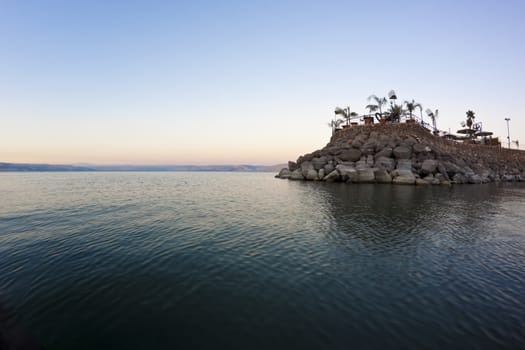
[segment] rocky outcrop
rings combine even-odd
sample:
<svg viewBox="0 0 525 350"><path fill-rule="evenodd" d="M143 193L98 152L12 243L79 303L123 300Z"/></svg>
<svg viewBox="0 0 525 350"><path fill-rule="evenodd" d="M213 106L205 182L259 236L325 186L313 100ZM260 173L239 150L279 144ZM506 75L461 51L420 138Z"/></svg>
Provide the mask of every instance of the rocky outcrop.
<svg viewBox="0 0 525 350"><path fill-rule="evenodd" d="M322 149L299 157L296 162L290 161L287 168L282 169L276 177L284 179L297 180L357 183L388 183L408 185L429 185L476 184L503 181L525 181L525 151L503 149L495 146L463 144L437 137L418 125L400 124L394 124L353 127L336 132L326 146Z"/></svg>

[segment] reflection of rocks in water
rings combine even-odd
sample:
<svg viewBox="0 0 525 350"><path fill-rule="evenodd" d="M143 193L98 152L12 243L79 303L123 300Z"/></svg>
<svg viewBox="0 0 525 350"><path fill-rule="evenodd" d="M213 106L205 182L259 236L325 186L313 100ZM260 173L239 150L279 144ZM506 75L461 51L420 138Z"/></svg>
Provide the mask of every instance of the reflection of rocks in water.
<svg viewBox="0 0 525 350"><path fill-rule="evenodd" d="M355 127L336 132L327 145L322 149L299 157L296 162L288 162L288 168L282 169L276 177L285 179L296 180L359 183L388 183L410 185L429 185L476 184L494 182L509 182L525 180L525 151L509 150L487 145L461 144L434 136L418 125L398 124L384 125Z"/></svg>
<svg viewBox="0 0 525 350"><path fill-rule="evenodd" d="M42 349L28 332L15 322L15 316L13 312L0 305L0 350L9 350L13 349L22 350L33 350Z"/></svg>
<svg viewBox="0 0 525 350"><path fill-rule="evenodd" d="M485 228L491 224L491 219L501 211L499 205L505 185L467 186L444 188L411 186L365 185L353 186L342 183L311 184L319 194L319 200L325 203L325 209L330 211L334 229L327 232L331 240L336 240L338 244L343 244L347 241L356 239L362 242L364 248L378 249L382 245L388 250L395 246L409 245L414 249L416 241L426 235L423 241L428 241L428 235L433 235L432 240L436 241L452 239L467 242L474 242L485 238L489 232Z"/></svg>

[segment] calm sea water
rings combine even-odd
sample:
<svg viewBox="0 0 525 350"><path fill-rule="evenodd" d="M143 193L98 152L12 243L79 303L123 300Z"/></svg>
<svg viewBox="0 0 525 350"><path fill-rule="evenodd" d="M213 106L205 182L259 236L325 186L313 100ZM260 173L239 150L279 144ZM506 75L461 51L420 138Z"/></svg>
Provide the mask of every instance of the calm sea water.
<svg viewBox="0 0 525 350"><path fill-rule="evenodd" d="M467 185L448 188L380 185L353 185L282 181L263 173L0 173L0 306L48 349L299 348L303 349L404 348L430 349L459 348L517 348L525 345L525 185Z"/></svg>

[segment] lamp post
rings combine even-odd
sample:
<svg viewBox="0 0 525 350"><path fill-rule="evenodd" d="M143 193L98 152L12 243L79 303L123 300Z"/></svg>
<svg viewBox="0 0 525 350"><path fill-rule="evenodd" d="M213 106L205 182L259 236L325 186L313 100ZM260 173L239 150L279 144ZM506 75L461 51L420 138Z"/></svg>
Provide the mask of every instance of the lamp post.
<svg viewBox="0 0 525 350"><path fill-rule="evenodd" d="M508 149L510 149L510 133L509 124L510 118L506 117L508 118L505 118L506 122L507 122L507 126L508 136L507 135L508 143Z"/></svg>

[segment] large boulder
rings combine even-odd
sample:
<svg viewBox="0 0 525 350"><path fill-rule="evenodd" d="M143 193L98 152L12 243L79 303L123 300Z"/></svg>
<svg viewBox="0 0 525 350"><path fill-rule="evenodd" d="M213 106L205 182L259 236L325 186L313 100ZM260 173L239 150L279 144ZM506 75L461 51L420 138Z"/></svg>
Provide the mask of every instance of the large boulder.
<svg viewBox="0 0 525 350"><path fill-rule="evenodd" d="M481 184L482 182L482 178L477 174L469 174L467 177L467 182L470 184Z"/></svg>
<svg viewBox="0 0 525 350"><path fill-rule="evenodd" d="M355 167L358 169L366 168L370 168L371 166L366 160L363 156L363 159L360 160L355 163Z"/></svg>
<svg viewBox="0 0 525 350"><path fill-rule="evenodd" d="M437 169L438 172L442 174L445 179L445 180L450 182L450 178L447 171L446 170L445 166L440 162L438 162Z"/></svg>
<svg viewBox="0 0 525 350"><path fill-rule="evenodd" d="M357 171L354 167L346 165L340 164L336 165L336 169L339 173L343 181L349 181L347 180L354 181L357 177Z"/></svg>
<svg viewBox="0 0 525 350"><path fill-rule="evenodd" d="M375 157L376 159L382 157L391 157L393 153L393 149L391 147L387 146L383 148L380 151L375 154Z"/></svg>
<svg viewBox="0 0 525 350"><path fill-rule="evenodd" d="M425 175L432 174L436 171L438 164L439 163L435 160L431 159L427 159L422 163L420 171L420 174L424 176Z"/></svg>
<svg viewBox="0 0 525 350"><path fill-rule="evenodd" d="M308 173L310 170L314 170L315 172L315 169L311 161L305 161L301 163L300 167L303 177L307 178Z"/></svg>
<svg viewBox="0 0 525 350"><path fill-rule="evenodd" d="M374 170L375 181L378 183L391 183L392 181L392 179L390 175L387 170L382 169L378 169L376 168L375 172Z"/></svg>
<svg viewBox="0 0 525 350"><path fill-rule="evenodd" d="M368 140L361 148L362 153L365 155L374 155L376 150L377 144L378 143L374 140Z"/></svg>
<svg viewBox="0 0 525 350"><path fill-rule="evenodd" d="M399 184L414 185L416 180L416 178L413 173L410 173L406 172L404 173L397 175L399 176L394 177L393 182L395 184Z"/></svg>
<svg viewBox="0 0 525 350"><path fill-rule="evenodd" d="M317 180L319 179L318 172L314 169L309 169L304 176L306 180L312 181Z"/></svg>
<svg viewBox="0 0 525 350"><path fill-rule="evenodd" d="M425 179L417 178L416 177L415 184L418 185L431 185L431 182L426 181Z"/></svg>
<svg viewBox="0 0 525 350"><path fill-rule="evenodd" d="M276 177L283 179L287 179L291 177L291 173L293 173L287 168L282 168L279 173Z"/></svg>
<svg viewBox="0 0 525 350"><path fill-rule="evenodd" d="M440 161L441 166L442 165L444 172L446 172L449 177L453 177L458 173L462 173L462 168L451 161ZM442 174L443 172L441 168L440 167L439 170Z"/></svg>
<svg viewBox="0 0 525 350"><path fill-rule="evenodd" d="M516 181L516 179L514 175L509 174L505 174L501 176L501 181L506 182L512 182Z"/></svg>
<svg viewBox="0 0 525 350"><path fill-rule="evenodd" d="M291 174L289 179L292 180L303 180L305 179L302 173L301 169L297 168L299 169L294 170Z"/></svg>
<svg viewBox="0 0 525 350"><path fill-rule="evenodd" d="M340 173L336 170L334 170L331 172L322 179L325 181L330 182L337 181L341 179Z"/></svg>
<svg viewBox="0 0 525 350"><path fill-rule="evenodd" d="M312 159L311 163L312 163L315 170L319 170L323 168L327 163L328 161L327 157L323 156L319 157L317 157Z"/></svg>
<svg viewBox="0 0 525 350"><path fill-rule="evenodd" d="M412 171L412 161L409 159L401 159L397 161L396 169L401 170L405 170Z"/></svg>
<svg viewBox="0 0 525 350"><path fill-rule="evenodd" d="M410 136L409 136L404 140L402 141L402 145L408 147L408 148L412 148L413 145L417 143L417 140Z"/></svg>
<svg viewBox="0 0 525 350"><path fill-rule="evenodd" d="M409 159L399 159L396 168L391 174L393 178L393 183L398 184L415 184L416 178L412 171L412 161Z"/></svg>
<svg viewBox="0 0 525 350"><path fill-rule="evenodd" d="M362 169L357 169L357 178L351 180L354 182L363 183L373 183L375 180L375 175L374 171L378 169L370 168L360 168Z"/></svg>
<svg viewBox="0 0 525 350"><path fill-rule="evenodd" d="M391 158L385 157L378 157L380 158L376 158L374 166L386 170L390 172L391 171L395 168L395 160Z"/></svg>
<svg viewBox="0 0 525 350"><path fill-rule="evenodd" d="M383 146L384 146L388 145L392 143L392 137L389 135L384 134L380 134L378 137L378 143Z"/></svg>
<svg viewBox="0 0 525 350"><path fill-rule="evenodd" d="M342 160L343 161L349 161L353 162L358 161L361 157L362 154L360 150L351 148L345 151L338 155L338 158Z"/></svg>
<svg viewBox="0 0 525 350"><path fill-rule="evenodd" d="M290 161L288 161L288 169L289 169L291 173L292 172L296 170L298 166L297 166L296 162Z"/></svg>
<svg viewBox="0 0 525 350"><path fill-rule="evenodd" d="M330 161L324 166L324 170L326 174L330 174L331 172L335 170L335 166L333 162L334 161Z"/></svg>
<svg viewBox="0 0 525 350"><path fill-rule="evenodd" d="M452 182L458 184L462 184L467 182L467 179L463 174L457 173L452 177Z"/></svg>
<svg viewBox="0 0 525 350"><path fill-rule="evenodd" d="M419 152L421 153L415 153L415 160L421 163L428 159L433 159L435 158L433 154L431 153L423 152Z"/></svg>
<svg viewBox="0 0 525 350"><path fill-rule="evenodd" d="M396 158L399 159L410 159L411 157L411 152L412 154L411 148L410 148L406 146L398 146L393 149L393 153Z"/></svg>
<svg viewBox="0 0 525 350"><path fill-rule="evenodd" d="M351 145L353 148L360 149L364 143L362 139L358 138L354 139L351 143Z"/></svg>

